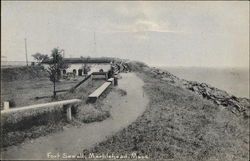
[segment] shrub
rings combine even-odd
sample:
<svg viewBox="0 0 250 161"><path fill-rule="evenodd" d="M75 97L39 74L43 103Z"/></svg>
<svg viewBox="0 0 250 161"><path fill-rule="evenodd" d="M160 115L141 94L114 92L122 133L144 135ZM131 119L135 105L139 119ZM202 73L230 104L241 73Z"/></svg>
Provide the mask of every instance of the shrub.
<svg viewBox="0 0 250 161"><path fill-rule="evenodd" d="M76 118L85 123L89 123L97 121L102 121L109 117L110 117L110 112L108 111L106 111L96 107L92 104L88 104L84 106L80 106L79 109L79 111L76 116Z"/></svg>

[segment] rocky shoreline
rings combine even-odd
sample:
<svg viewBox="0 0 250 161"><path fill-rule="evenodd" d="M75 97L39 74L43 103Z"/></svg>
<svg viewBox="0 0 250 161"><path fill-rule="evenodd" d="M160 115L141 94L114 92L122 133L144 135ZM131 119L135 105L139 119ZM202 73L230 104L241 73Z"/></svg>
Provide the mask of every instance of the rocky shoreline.
<svg viewBox="0 0 250 161"><path fill-rule="evenodd" d="M156 159L199 160L213 160L217 159L222 160L248 160L249 142L248 138L249 130L248 132L249 106L248 99L235 97L222 90L220 90L205 83L200 83L192 81L188 81L177 77L165 70L149 67L141 62L128 62L125 67L117 72L128 72L133 71L145 82L144 90L150 101L144 113L134 122L126 128L90 149L85 149L84 152L89 153L91 152L99 154L113 152L116 154L135 152L139 155L147 154L149 158Z"/></svg>
<svg viewBox="0 0 250 161"><path fill-rule="evenodd" d="M242 115L242 113L244 117L249 118L250 116L249 112L250 108L249 101L250 103L250 99L237 97L231 94L230 94L223 90L221 90L206 83L201 83L194 81L188 81L184 79L181 79L165 70L159 69L154 67L150 68L152 67L142 66L143 70L147 71L155 77L161 80L166 81L171 84L187 89L202 97L212 101L216 104L220 106L226 107L232 112L237 115ZM134 69L129 64L121 62L119 64L117 63L116 65L120 66L119 71L120 72L128 72Z"/></svg>
<svg viewBox="0 0 250 161"><path fill-rule="evenodd" d="M188 81L184 79L181 79L165 70L160 69L153 67L152 68L142 63L138 62L132 62L116 61L115 64L117 72L125 72L136 71L143 70L153 75L154 77L167 82L174 85L187 89L202 97L212 101L216 104L220 106L226 107L235 114L238 115L242 115L242 113L244 117L249 118L250 116L249 112L250 108L249 101L250 103L250 99L246 98L240 98L228 93L225 91L212 86L206 83L201 83L194 81Z"/></svg>
<svg viewBox="0 0 250 161"><path fill-rule="evenodd" d="M155 77L167 82L187 89L206 99L211 100L216 104L220 106L228 107L229 111L230 110L237 115L239 115L243 114L245 118L246 117L249 118L249 108L250 110L249 102L250 100L247 98L239 98L224 91L217 88L213 87L210 85L205 83L201 83L194 81L189 81L182 79L179 78L170 73L165 70L163 70L155 68L149 68L146 70L155 76Z"/></svg>

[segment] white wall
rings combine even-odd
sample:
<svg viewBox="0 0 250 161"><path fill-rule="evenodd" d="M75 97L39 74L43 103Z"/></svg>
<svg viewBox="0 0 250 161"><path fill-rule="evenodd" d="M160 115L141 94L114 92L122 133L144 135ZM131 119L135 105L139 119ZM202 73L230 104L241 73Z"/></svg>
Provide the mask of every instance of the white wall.
<svg viewBox="0 0 250 161"><path fill-rule="evenodd" d="M89 73L95 72L99 72L100 69L103 69L104 72L109 72L107 71L111 69L111 65L109 64L88 64L86 65L90 66L90 71ZM66 69L67 74L69 72L73 72L74 69L76 69L77 73L78 76L78 69L82 69L84 68L84 64L82 63L73 63L75 64L71 64L70 63L69 68ZM50 65L44 64L43 66L47 69L49 66Z"/></svg>

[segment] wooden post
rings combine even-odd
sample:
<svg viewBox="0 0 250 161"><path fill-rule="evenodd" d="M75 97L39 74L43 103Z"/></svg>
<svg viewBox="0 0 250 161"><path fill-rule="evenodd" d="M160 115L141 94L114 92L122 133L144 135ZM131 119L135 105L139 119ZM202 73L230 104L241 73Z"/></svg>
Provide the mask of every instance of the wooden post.
<svg viewBox="0 0 250 161"><path fill-rule="evenodd" d="M68 106L67 109L67 120L70 121L72 120L71 110L71 106Z"/></svg>
<svg viewBox="0 0 250 161"><path fill-rule="evenodd" d="M26 64L28 67L28 62L27 49L27 39L25 37L25 50L26 60Z"/></svg>
<svg viewBox="0 0 250 161"><path fill-rule="evenodd" d="M117 86L118 84L118 79L116 75L114 78L114 86Z"/></svg>
<svg viewBox="0 0 250 161"><path fill-rule="evenodd" d="M93 75L91 73L91 85L93 88Z"/></svg>
<svg viewBox="0 0 250 161"><path fill-rule="evenodd" d="M3 108L4 110L8 110L9 108L9 102L7 101L5 102L4 103L4 107Z"/></svg>

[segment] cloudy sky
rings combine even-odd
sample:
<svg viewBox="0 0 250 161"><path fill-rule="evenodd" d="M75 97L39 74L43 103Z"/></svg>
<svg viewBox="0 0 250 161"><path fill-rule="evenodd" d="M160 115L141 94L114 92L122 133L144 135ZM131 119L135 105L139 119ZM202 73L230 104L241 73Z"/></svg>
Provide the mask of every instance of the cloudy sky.
<svg viewBox="0 0 250 161"><path fill-rule="evenodd" d="M24 38L27 38L29 59L32 60L31 55L37 52L46 54L50 54L52 49L56 47L64 49L66 57L94 56L92 57L107 56L125 58L143 61L151 65L180 66L247 67L249 66L249 2L172 2L149 2L145 1L129 2L78 2L40 2L6 2L2 2L1 33L1 52L2 56L7 56L7 60L11 61L20 60L25 60Z"/></svg>

